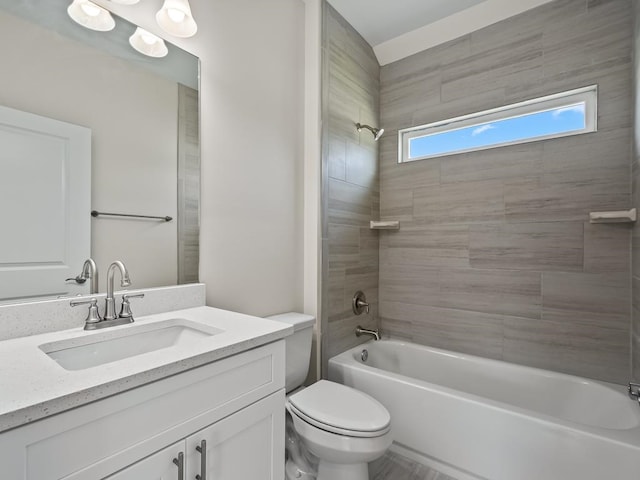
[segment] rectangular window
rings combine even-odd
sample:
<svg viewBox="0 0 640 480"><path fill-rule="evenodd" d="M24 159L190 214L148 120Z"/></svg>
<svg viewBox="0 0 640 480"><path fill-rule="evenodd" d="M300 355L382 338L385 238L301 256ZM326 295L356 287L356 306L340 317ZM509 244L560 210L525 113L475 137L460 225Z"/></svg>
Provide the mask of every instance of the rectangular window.
<svg viewBox="0 0 640 480"><path fill-rule="evenodd" d="M591 86L513 104L472 114L405 129L399 131L399 163L443 156L535 141L593 132L597 130L597 85Z"/></svg>

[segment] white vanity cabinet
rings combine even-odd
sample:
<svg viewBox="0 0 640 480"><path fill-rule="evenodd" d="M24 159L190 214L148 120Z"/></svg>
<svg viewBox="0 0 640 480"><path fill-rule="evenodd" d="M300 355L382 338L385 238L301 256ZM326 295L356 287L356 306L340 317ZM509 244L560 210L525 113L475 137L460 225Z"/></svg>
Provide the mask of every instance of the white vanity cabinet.
<svg viewBox="0 0 640 480"><path fill-rule="evenodd" d="M284 436L284 421L283 396L276 393L218 422L207 428L140 461L109 477L108 480L180 480L184 479L221 480L249 479L254 480L274 480L283 478L280 467L276 465L283 461L283 456L274 457L274 447Z"/></svg>
<svg viewBox="0 0 640 480"><path fill-rule="evenodd" d="M184 469L184 462L185 442L181 441L174 444L136 463L113 475L108 477L108 480L174 480L182 476L184 479L184 470L180 475L178 468ZM176 460L180 458L180 463Z"/></svg>
<svg viewBox="0 0 640 480"><path fill-rule="evenodd" d="M279 340L109 397L39 420L0 434L0 460L3 466L2 480L94 480L107 478L111 480L195 480L197 475L206 480L281 480L284 476L284 391L285 359L284 340ZM184 472L180 472L173 460L178 459L181 452L183 456ZM196 450L206 442L205 456ZM206 463L206 475L202 475L201 466Z"/></svg>

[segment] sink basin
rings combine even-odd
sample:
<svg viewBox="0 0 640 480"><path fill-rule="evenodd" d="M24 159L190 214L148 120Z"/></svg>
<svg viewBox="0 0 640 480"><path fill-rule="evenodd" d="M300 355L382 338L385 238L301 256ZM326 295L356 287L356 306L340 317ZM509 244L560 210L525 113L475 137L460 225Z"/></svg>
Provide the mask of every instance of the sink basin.
<svg viewBox="0 0 640 480"><path fill-rule="evenodd" d="M103 331L98 334L74 338L45 344L38 346L42 351L66 370L81 370L172 347L182 347L194 344L204 339L223 332L223 330L182 319L171 319L159 322L141 325L129 326L112 331Z"/></svg>

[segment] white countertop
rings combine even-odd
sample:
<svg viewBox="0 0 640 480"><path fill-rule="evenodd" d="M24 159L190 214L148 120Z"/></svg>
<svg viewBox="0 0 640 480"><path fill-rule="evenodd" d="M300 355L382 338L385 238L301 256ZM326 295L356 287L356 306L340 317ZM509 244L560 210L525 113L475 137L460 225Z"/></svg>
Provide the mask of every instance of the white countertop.
<svg viewBox="0 0 640 480"><path fill-rule="evenodd" d="M0 342L0 432L115 394L281 339L293 333L293 327L284 323L208 307L198 307L137 318L134 324L119 326L93 331L84 331L82 327L61 331L13 339ZM116 335L119 330L176 318L183 319L224 330L223 332L200 340L187 346L174 346L86 369L70 371L64 369L40 349L40 345L63 340L67 343L87 343L86 339L93 335L105 336L109 331Z"/></svg>

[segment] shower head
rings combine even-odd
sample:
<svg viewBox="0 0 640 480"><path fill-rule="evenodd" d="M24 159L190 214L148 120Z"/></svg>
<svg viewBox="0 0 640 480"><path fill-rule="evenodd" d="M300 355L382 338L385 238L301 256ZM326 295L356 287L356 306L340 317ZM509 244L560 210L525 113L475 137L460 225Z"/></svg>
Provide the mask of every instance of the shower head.
<svg viewBox="0 0 640 480"><path fill-rule="evenodd" d="M376 141L382 136L384 132L384 128L375 128L368 125L363 125L359 123L356 123L356 127L358 132L360 132L364 127L364 129L368 129L372 133L374 137L374 141Z"/></svg>

